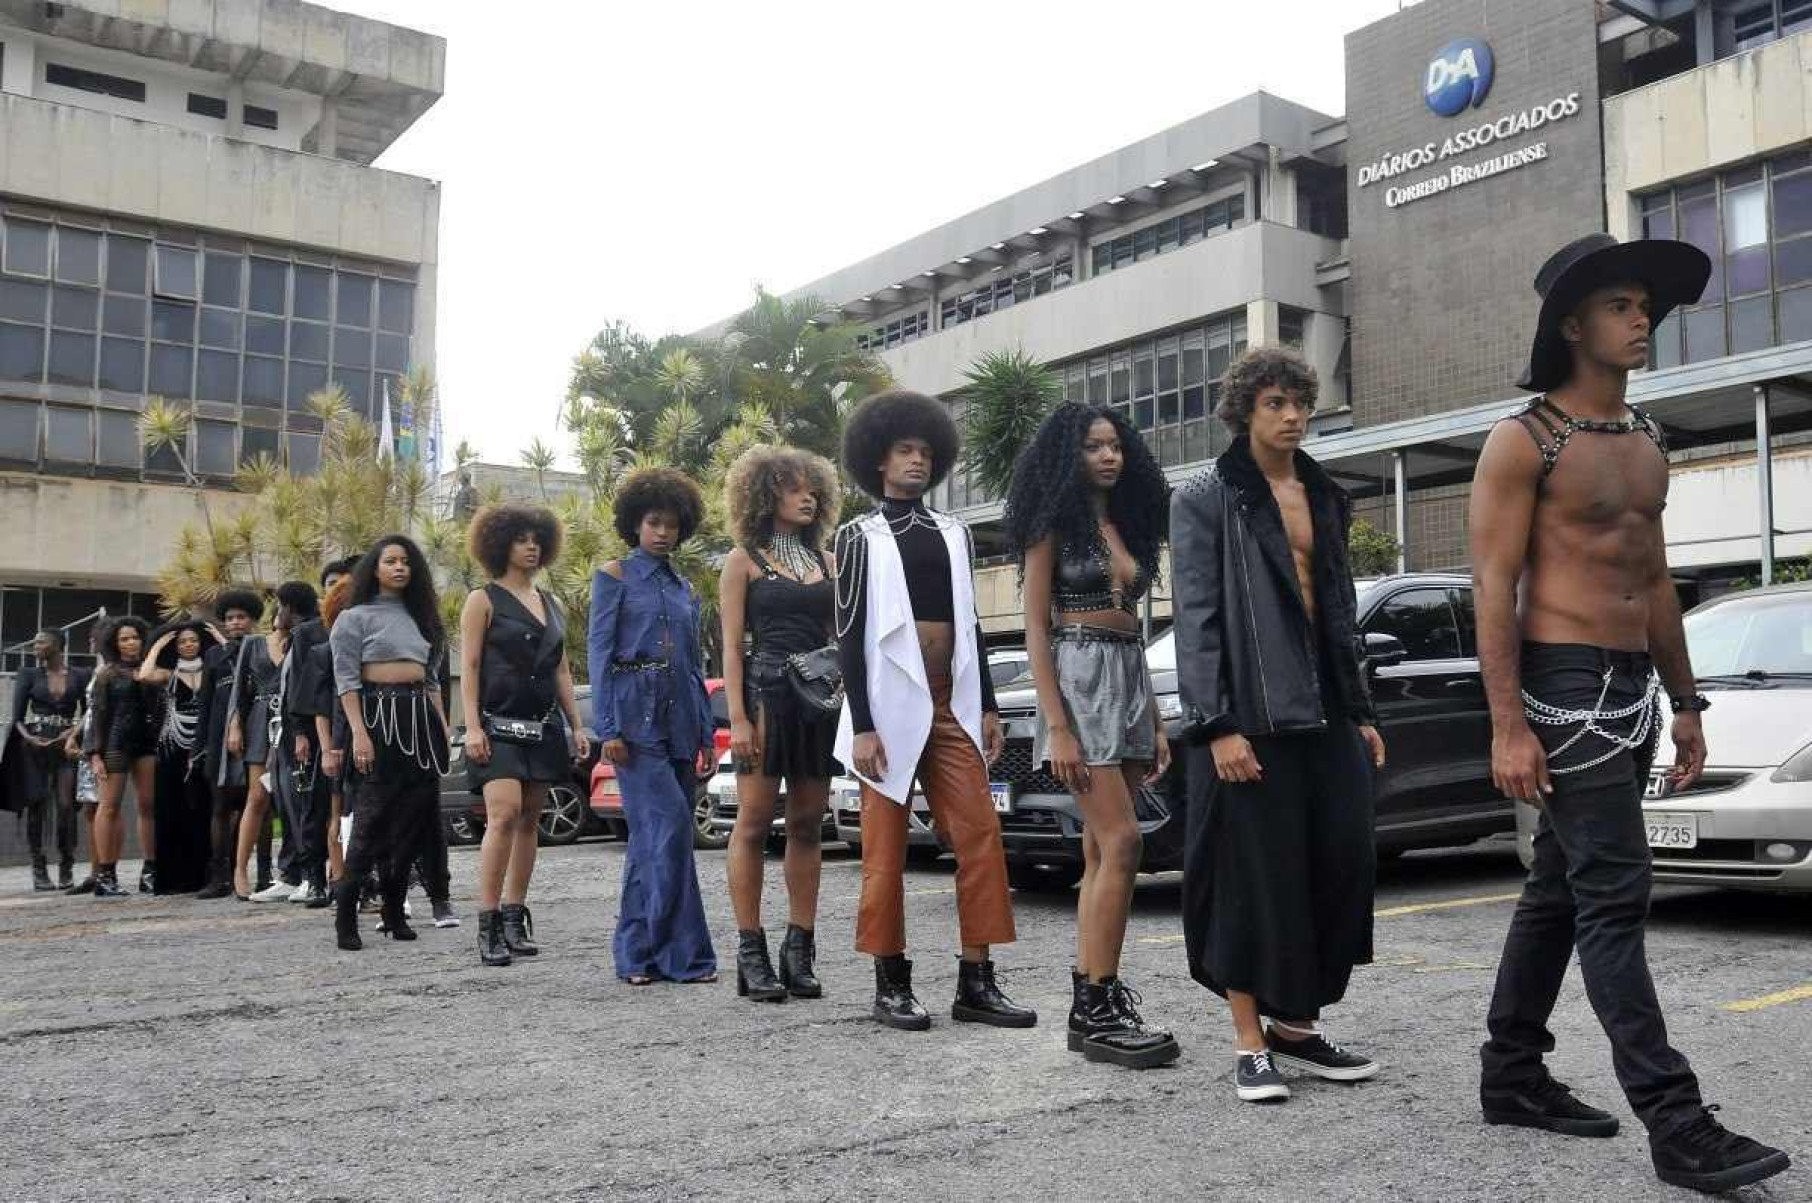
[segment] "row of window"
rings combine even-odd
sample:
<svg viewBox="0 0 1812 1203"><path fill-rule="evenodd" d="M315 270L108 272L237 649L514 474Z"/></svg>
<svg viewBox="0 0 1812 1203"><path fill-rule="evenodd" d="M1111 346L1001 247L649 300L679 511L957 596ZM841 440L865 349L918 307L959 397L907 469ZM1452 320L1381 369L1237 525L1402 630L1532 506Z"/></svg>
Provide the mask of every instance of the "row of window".
<svg viewBox="0 0 1812 1203"><path fill-rule="evenodd" d="M1074 281L1073 260L1067 257L990 281L957 296L943 301L940 311L940 328L948 328L1068 286Z"/></svg>
<svg viewBox="0 0 1812 1203"><path fill-rule="evenodd" d="M267 456L301 474L313 473L319 462L319 421L292 416L289 430L199 417L179 448L144 449L137 412L0 398L0 463L10 467L70 472L93 469L97 474L135 479L141 476L181 480L184 461L199 475L212 480L229 480L240 466Z"/></svg>
<svg viewBox="0 0 1812 1203"><path fill-rule="evenodd" d="M147 86L143 81L99 71L54 63L45 63L45 80L49 84L143 104L147 98ZM229 114L225 98L199 93L188 93L186 110L192 114L225 120ZM242 108L242 120L246 125L273 131L279 128L279 114L275 109L246 103Z"/></svg>
<svg viewBox="0 0 1812 1203"><path fill-rule="evenodd" d="M1095 245L1092 251L1092 272L1097 276L1197 242L1210 235L1228 230L1245 219L1245 199L1243 194L1236 194L1200 208Z"/></svg>
<svg viewBox="0 0 1812 1203"><path fill-rule="evenodd" d="M1812 26L1812 0L1761 0L1735 11L1731 17L1734 46L1738 53L1776 40Z"/></svg>
<svg viewBox="0 0 1812 1203"><path fill-rule="evenodd" d="M1812 153L1800 152L1645 196L1640 201L1644 237L1685 239L1706 252L1714 262L1711 278L1698 304L1676 312L1654 332L1652 355L1656 368L1700 361L1812 338Z"/></svg>
<svg viewBox="0 0 1812 1203"><path fill-rule="evenodd" d="M870 351L889 349L925 336L930 331L929 310L925 309L874 327L871 331L856 335L857 347Z"/></svg>
<svg viewBox="0 0 1812 1203"><path fill-rule="evenodd" d="M81 666L94 667L96 658L90 651L90 632L101 612L109 616L137 614L151 618L158 614L157 595L116 590L64 588L8 585L0 588L0 672L15 672L35 661L29 644L39 630L48 629L64 630L69 661Z"/></svg>

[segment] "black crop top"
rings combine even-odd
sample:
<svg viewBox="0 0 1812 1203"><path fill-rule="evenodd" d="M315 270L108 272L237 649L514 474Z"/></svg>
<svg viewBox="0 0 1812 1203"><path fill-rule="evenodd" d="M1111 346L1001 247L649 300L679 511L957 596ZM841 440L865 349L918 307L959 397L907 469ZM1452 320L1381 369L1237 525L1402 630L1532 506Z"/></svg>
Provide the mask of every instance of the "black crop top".
<svg viewBox="0 0 1812 1203"><path fill-rule="evenodd" d="M754 560L763 575L748 582L746 603L747 627L753 653L765 652L789 655L813 651L830 643L833 637L833 582L827 572L819 580L803 583L776 572L765 556L755 552ZM820 557L821 569L826 566Z"/></svg>
<svg viewBox="0 0 1812 1203"><path fill-rule="evenodd" d="M1105 541L1098 534L1088 548L1065 547L1059 553L1054 564L1052 606L1058 612L1117 610L1135 614L1137 602L1144 596L1149 584L1143 569L1135 563L1134 577L1128 589L1117 589L1113 574L1111 557Z"/></svg>

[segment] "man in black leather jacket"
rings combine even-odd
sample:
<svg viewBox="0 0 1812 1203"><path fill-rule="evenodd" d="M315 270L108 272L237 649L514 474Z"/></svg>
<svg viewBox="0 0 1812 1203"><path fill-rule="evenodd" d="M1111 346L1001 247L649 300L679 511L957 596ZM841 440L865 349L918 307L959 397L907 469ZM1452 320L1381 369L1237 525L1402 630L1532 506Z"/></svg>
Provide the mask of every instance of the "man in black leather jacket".
<svg viewBox="0 0 1812 1203"><path fill-rule="evenodd" d="M1371 1077L1378 1065L1329 1041L1318 1031L1320 1009L1342 999L1353 966L1371 961L1373 884L1372 773L1385 759L1359 657L1354 589L1347 557L1348 497L1300 447L1319 387L1313 369L1292 351L1262 347L1248 352L1228 370L1218 414L1237 436L1226 454L1172 497L1172 524L1175 621L1189 796L1183 913L1191 975L1228 1000L1236 1032L1236 1093L1244 1101L1281 1101L1289 1095L1279 1065L1342 1082Z"/></svg>

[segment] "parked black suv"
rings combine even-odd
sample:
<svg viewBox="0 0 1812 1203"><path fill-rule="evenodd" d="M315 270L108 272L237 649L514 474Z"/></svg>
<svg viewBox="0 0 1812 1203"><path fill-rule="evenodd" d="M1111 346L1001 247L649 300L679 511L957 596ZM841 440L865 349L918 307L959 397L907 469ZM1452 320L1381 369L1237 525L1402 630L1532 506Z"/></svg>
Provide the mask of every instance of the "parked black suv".
<svg viewBox="0 0 1812 1203"><path fill-rule="evenodd" d="M1457 845L1515 828L1514 808L1492 787L1489 768L1490 727L1477 661L1470 579L1457 574L1400 574L1358 583L1358 624L1367 645L1367 673L1390 758L1376 785L1376 838L1380 854L1389 856L1411 848ZM1037 695L1029 687L997 696L1008 743L991 776L1011 788L1001 820L1010 878L1017 889L1069 888L1082 873L1081 817L1073 799L1043 767L1031 764ZM1185 792L1180 760L1157 784L1141 789L1133 801L1144 840L1141 872L1159 872L1182 867ZM1167 631L1146 649L1159 711L1174 736L1181 709L1177 693L1175 636Z"/></svg>
<svg viewBox="0 0 1812 1203"><path fill-rule="evenodd" d="M572 779L552 784L538 823L538 842L543 845L569 845L585 835L604 834L608 829L602 819L594 815L589 803L590 776L601 750L594 739L587 762L574 765ZM482 798L470 792L465 766L463 745L465 729L462 725L452 733L448 773L441 778L440 797L441 816L450 844L469 844L481 841L485 826L485 808ZM582 720L589 728L592 718L589 685L575 685L575 700Z"/></svg>

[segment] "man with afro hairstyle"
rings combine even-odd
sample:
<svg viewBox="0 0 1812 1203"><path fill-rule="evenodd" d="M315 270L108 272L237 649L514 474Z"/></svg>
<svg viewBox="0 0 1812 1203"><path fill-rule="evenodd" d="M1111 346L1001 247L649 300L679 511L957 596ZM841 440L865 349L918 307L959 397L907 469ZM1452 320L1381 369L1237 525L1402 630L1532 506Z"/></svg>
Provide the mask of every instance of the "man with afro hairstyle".
<svg viewBox="0 0 1812 1203"><path fill-rule="evenodd" d="M945 405L921 394L895 389L866 399L850 416L843 439L844 469L880 506L837 532L836 619L846 696L835 752L862 782L862 880L855 948L875 957L876 992L872 1014L878 1023L904 1030L927 1030L931 1017L914 996L905 948L904 873L908 813L915 776L925 792L937 830L958 859L955 882L962 949L952 1019L1008 1027L1033 1027L1037 1014L1006 999L996 983L989 947L1016 939L1004 854L987 770L1004 743L974 605L971 540L966 526L925 506L922 496L947 476L960 450L957 430Z"/></svg>

